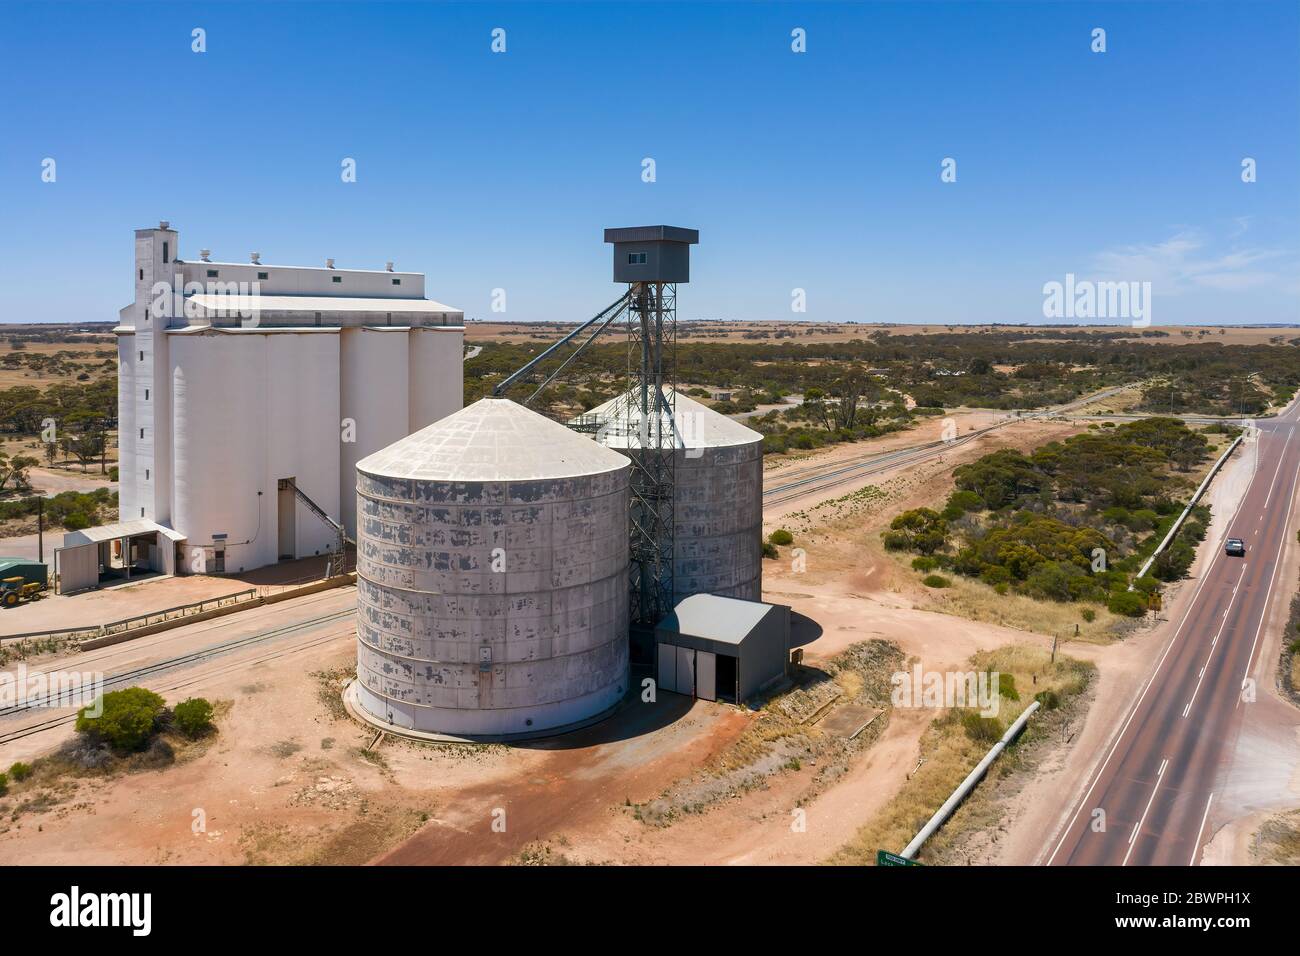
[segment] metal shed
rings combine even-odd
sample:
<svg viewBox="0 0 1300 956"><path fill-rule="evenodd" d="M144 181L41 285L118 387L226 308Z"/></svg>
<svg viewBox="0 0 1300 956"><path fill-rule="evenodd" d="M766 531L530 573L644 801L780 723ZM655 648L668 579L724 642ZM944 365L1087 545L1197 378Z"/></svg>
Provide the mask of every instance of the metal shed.
<svg viewBox="0 0 1300 956"><path fill-rule="evenodd" d="M695 594L684 599L656 627L656 671L658 688L710 700L741 702L786 675L790 640L790 607L709 594Z"/></svg>
<svg viewBox="0 0 1300 956"><path fill-rule="evenodd" d="M65 533L63 547L54 549L54 562L58 593L64 594L95 587L106 582L130 579L133 575L155 573L172 574L176 572L178 546L186 540L185 536L174 530L147 519L128 521Z"/></svg>

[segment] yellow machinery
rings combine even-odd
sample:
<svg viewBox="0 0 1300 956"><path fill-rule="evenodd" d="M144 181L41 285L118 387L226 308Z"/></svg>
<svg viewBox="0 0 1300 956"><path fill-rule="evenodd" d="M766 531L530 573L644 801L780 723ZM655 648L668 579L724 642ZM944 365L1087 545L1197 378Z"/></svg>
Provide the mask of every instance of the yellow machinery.
<svg viewBox="0 0 1300 956"><path fill-rule="evenodd" d="M0 604L7 608L13 607L24 601L31 600L41 593L45 588L44 583L28 581L21 575L0 580Z"/></svg>

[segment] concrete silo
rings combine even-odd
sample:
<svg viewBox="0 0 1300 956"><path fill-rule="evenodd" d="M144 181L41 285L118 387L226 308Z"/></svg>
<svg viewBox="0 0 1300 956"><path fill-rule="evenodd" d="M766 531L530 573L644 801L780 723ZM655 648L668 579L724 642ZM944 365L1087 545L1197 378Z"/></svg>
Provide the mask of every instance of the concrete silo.
<svg viewBox="0 0 1300 956"><path fill-rule="evenodd" d="M672 431L675 443L674 542L674 592L676 601L700 592L756 601L761 600L763 435L679 393L673 395L676 421ZM598 443L627 453L629 431L640 426L640 409L624 395L598 406L574 421L585 430L594 431ZM635 454L665 454L661 451L636 448Z"/></svg>
<svg viewBox="0 0 1300 956"><path fill-rule="evenodd" d="M628 686L628 459L510 401L486 398L363 459L357 464L358 679L349 693L356 710L376 724L465 737L510 737L568 728L602 715L619 703Z"/></svg>

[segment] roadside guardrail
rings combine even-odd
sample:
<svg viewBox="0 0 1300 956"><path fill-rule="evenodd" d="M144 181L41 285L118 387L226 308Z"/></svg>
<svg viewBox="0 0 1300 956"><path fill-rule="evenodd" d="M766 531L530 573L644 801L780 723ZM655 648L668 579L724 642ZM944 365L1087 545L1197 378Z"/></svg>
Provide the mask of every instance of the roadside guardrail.
<svg viewBox="0 0 1300 956"><path fill-rule="evenodd" d="M1230 455L1244 439L1245 432L1237 436L1211 468L1192 496L1188 504L1162 540L1138 571L1133 580L1135 581L1145 576L1158 555L1170 544L1212 480ZM1130 583L1128 590L1134 591L1134 584Z"/></svg>

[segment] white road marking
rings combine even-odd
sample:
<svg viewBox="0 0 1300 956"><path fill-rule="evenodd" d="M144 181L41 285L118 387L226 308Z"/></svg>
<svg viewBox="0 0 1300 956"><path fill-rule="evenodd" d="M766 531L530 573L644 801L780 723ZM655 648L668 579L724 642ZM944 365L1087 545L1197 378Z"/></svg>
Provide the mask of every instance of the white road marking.
<svg viewBox="0 0 1300 956"><path fill-rule="evenodd" d="M1076 806L1046 864L1051 865L1068 837L1076 819L1091 796L1134 718L1180 634L1199 598L1201 591L1211 576L1215 566L1224 552L1217 548L1196 588L1179 625L1148 680L1119 732L1112 740L1105 759L1095 774L1091 784ZM1252 482L1258 471L1258 455L1252 459ZM1242 504L1249 493L1248 488ZM1277 478L1276 470L1273 481Z"/></svg>
<svg viewBox="0 0 1300 956"><path fill-rule="evenodd" d="M1267 511L1268 506L1277 476L1277 474L1285 458L1286 449L1292 435L1292 431L1288 431L1280 456L1278 465L1273 480L1270 484L1269 492L1262 509L1260 517L1262 518L1262 514Z"/></svg>
<svg viewBox="0 0 1300 956"><path fill-rule="evenodd" d="M1156 782L1151 795L1141 817L1135 826L1129 838L1129 848L1121 865L1126 866L1135 846L1135 840L1145 821L1153 803L1163 778L1164 773L1169 761L1166 757L1162 762L1159 769Z"/></svg>
<svg viewBox="0 0 1300 956"><path fill-rule="evenodd" d="M1197 865L1197 859L1200 851L1201 841L1214 795L1213 791L1209 796L1193 849L1192 856L1189 862L1189 866L1193 866Z"/></svg>
<svg viewBox="0 0 1300 956"><path fill-rule="evenodd" d="M1198 694L1206 671L1213 656L1214 651L1226 625L1229 613L1235 601L1242 578L1245 572L1244 566L1234 589L1228 606L1225 610L1222 623L1211 644L1211 648L1205 664L1201 670L1192 696L1182 714L1182 718L1187 718Z"/></svg>
<svg viewBox="0 0 1300 956"><path fill-rule="evenodd" d="M1050 866L1063 845L1076 818L1092 794L1105 770L1154 682L1195 606L1201 591L1209 580L1214 567L1223 553L1220 549L1212 557L1209 565L1201 579L1175 632L1129 714L1119 733L1113 740L1105 759L1095 775L1092 783L1078 804L1047 863Z"/></svg>
<svg viewBox="0 0 1300 956"><path fill-rule="evenodd" d="M1259 623L1251 647L1241 685L1243 689L1248 679L1261 632L1268 615L1268 609L1277 573L1282 561L1283 550L1286 544L1287 536L1284 530L1279 543L1278 552L1268 586L1265 592L1265 597ZM1291 500L1288 501L1286 515L1289 516L1293 504L1295 484L1300 475L1300 462L1292 479ZM1241 702L1241 696L1239 693L1234 708L1239 707Z"/></svg>

